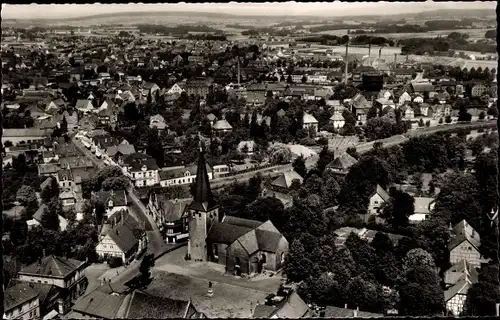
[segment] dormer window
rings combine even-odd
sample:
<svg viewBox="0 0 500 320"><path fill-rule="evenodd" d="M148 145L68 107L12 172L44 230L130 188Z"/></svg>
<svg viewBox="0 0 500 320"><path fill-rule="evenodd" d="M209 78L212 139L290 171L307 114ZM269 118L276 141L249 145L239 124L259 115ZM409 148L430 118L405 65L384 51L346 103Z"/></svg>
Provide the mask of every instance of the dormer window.
<svg viewBox="0 0 500 320"><path fill-rule="evenodd" d="M142 166L142 171L147 171L147 166L145 165Z"/></svg>
<svg viewBox="0 0 500 320"><path fill-rule="evenodd" d="M113 207L113 201L111 200L109 200L108 205L108 207Z"/></svg>
<svg viewBox="0 0 500 320"><path fill-rule="evenodd" d="M184 175L186 177L190 176L190 172L188 171L186 171Z"/></svg>

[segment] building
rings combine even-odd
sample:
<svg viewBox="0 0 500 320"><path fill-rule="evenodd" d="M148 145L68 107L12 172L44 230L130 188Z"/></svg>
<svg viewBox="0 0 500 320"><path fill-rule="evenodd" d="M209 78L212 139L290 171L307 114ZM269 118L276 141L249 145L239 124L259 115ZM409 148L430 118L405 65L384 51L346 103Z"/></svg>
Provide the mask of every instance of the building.
<svg viewBox="0 0 500 320"><path fill-rule="evenodd" d="M86 262L73 259L64 258L51 255L42 258L38 261L24 268L18 274L19 280L28 283L48 284L57 287L58 294L57 303L57 313L62 314L67 313L72 305L80 296L84 294L88 284L88 281L85 275Z"/></svg>
<svg viewBox="0 0 500 320"><path fill-rule="evenodd" d="M336 158L326 166L326 169L340 175L346 175L349 171L350 168L358 162L356 159L346 152L345 152L340 155L340 156Z"/></svg>
<svg viewBox="0 0 500 320"><path fill-rule="evenodd" d="M36 226L41 226L42 224L42 217L46 208L47 210L48 208L46 204L41 204L41 205L38 209L33 215L32 219L25 222L27 223L28 229L29 230ZM58 215L59 223L59 230L62 231L66 230L68 223L67 219L66 219L60 215Z"/></svg>
<svg viewBox="0 0 500 320"><path fill-rule="evenodd" d="M334 114L330 117L329 121L330 125L337 129L343 128L345 124L345 120L343 116L340 112L334 112Z"/></svg>
<svg viewBox="0 0 500 320"><path fill-rule="evenodd" d="M304 129L309 130L313 130L316 134L318 131L319 126L318 128L319 123L314 116L311 115L307 113L304 113L303 118L303 125Z"/></svg>
<svg viewBox="0 0 500 320"><path fill-rule="evenodd" d="M472 266L477 267L481 266L480 244L480 236L464 219L452 229L451 237L448 245L448 249L450 253L450 263L454 264L464 260L471 264Z"/></svg>
<svg viewBox="0 0 500 320"><path fill-rule="evenodd" d="M159 181L158 172L159 168L154 159L150 156L146 154L142 153L133 153L123 158L123 166L122 166L124 174L130 178L136 187L152 186L160 182Z"/></svg>
<svg viewBox="0 0 500 320"><path fill-rule="evenodd" d="M326 306L325 310L319 312L319 318L333 319L360 318L383 318L384 316L383 314L371 313L373 312L360 311L359 308L355 309L349 309L346 304L345 308L336 307L332 306Z"/></svg>
<svg viewBox="0 0 500 320"><path fill-rule="evenodd" d="M367 100L362 94L358 93L350 102L352 109L353 114L355 115L358 122L366 123L367 117L368 112L372 107L372 103L368 101Z"/></svg>
<svg viewBox="0 0 500 320"><path fill-rule="evenodd" d="M43 140L46 138L51 136L53 130L51 129L23 128L25 129L3 129L2 142L4 145L6 141L10 141L13 146L23 145L26 144L30 144L36 141Z"/></svg>
<svg viewBox="0 0 500 320"><path fill-rule="evenodd" d="M124 211L128 211L128 201L126 193L124 190L112 190L108 191L100 191L94 194L93 198L103 205L105 209L105 217L109 217L118 212Z"/></svg>
<svg viewBox="0 0 500 320"><path fill-rule="evenodd" d="M38 292L34 289L32 284L24 282L15 282L8 287L5 291L3 305L4 310L3 313L3 319L7 320L20 319L26 320L35 319L40 319L41 315L40 310L40 301L38 297Z"/></svg>
<svg viewBox="0 0 500 320"><path fill-rule="evenodd" d="M205 78L207 79L189 79L186 83L186 92L188 96L194 95L204 99L213 91L213 80L209 78Z"/></svg>
<svg viewBox="0 0 500 320"><path fill-rule="evenodd" d="M208 260L214 262L224 265L227 273L234 274L239 276L244 275L250 276L267 270L275 272L283 267L288 250L288 242L284 237L274 226L270 220L263 223L262 222L229 216L225 216L220 223L216 221L210 227L207 238Z"/></svg>
<svg viewBox="0 0 500 320"><path fill-rule="evenodd" d="M233 128L225 119L224 115L223 115L221 120L216 121L213 125L212 128L213 131L216 136L222 136L224 135L232 132Z"/></svg>
<svg viewBox="0 0 500 320"><path fill-rule="evenodd" d="M474 97L480 97L482 96L489 91L488 87L482 84L477 84L473 86L471 90L471 96Z"/></svg>
<svg viewBox="0 0 500 320"><path fill-rule="evenodd" d="M413 120L415 116L415 113L412 107L408 105L403 105L400 109L404 119L409 120Z"/></svg>
<svg viewBox="0 0 500 320"><path fill-rule="evenodd" d="M379 215L381 212L381 210L385 204L391 201L390 195L379 185L377 185L374 191L370 197L369 196L369 201L367 213L364 217L365 221L368 221L368 217L375 216L376 220L380 220Z"/></svg>
<svg viewBox="0 0 500 320"><path fill-rule="evenodd" d="M108 218L108 223L103 226L98 244L96 247L96 253L105 259L112 257L117 257L121 259L123 263L130 261L136 257L136 253L140 253L147 245L147 238L143 227L127 212L122 211Z"/></svg>
<svg viewBox="0 0 500 320"><path fill-rule="evenodd" d="M299 175L296 171L292 170L286 172L284 172L279 175L276 179L272 181L271 185L272 189L279 192L288 193L293 184L293 181L298 181L298 182L300 186L303 182L303 177Z"/></svg>
<svg viewBox="0 0 500 320"><path fill-rule="evenodd" d="M168 199L167 194L153 189L149 196L149 201L147 207L150 215L152 215L160 231L164 236L166 243L177 243L187 239L189 235L188 230L188 222L187 207L192 202L192 198L182 199Z"/></svg>
<svg viewBox="0 0 500 320"><path fill-rule="evenodd" d="M155 128L158 130L164 130L166 127L165 120L160 114L153 116L150 119L150 127L151 129Z"/></svg>
<svg viewBox="0 0 500 320"><path fill-rule="evenodd" d="M462 315L466 301L468 292L472 285L478 282L478 273L475 267L470 264L465 260L461 260L449 268L444 275L444 281L447 289L444 292L444 299L447 312L454 316L458 316Z"/></svg>
<svg viewBox="0 0 500 320"><path fill-rule="evenodd" d="M160 183L161 187L168 187L176 185L183 185L190 184L194 182L196 178L197 167L194 165L189 167L175 167L171 169L159 171ZM208 173L209 180L213 179L213 171L211 167L206 163L206 169Z"/></svg>
<svg viewBox="0 0 500 320"><path fill-rule="evenodd" d="M423 221L429 219L431 213L434 207L435 203L433 198L425 197L415 197L414 200L415 211L413 212L415 213L410 216L409 217L409 222L412 223L418 223Z"/></svg>

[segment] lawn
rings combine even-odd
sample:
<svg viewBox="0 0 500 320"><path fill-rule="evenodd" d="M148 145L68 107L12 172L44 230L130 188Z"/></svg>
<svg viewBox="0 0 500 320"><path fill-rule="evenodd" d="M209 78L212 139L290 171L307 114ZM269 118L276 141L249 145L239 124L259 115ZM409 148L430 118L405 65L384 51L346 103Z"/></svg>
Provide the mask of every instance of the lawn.
<svg viewBox="0 0 500 320"><path fill-rule="evenodd" d="M154 280L146 291L151 294L174 299L188 300L190 299L198 311L204 313L210 318L248 318L252 316L252 310L258 301L262 304L267 293L246 288L213 282L213 297L207 297L209 281L203 280L182 275L158 271L153 271Z"/></svg>

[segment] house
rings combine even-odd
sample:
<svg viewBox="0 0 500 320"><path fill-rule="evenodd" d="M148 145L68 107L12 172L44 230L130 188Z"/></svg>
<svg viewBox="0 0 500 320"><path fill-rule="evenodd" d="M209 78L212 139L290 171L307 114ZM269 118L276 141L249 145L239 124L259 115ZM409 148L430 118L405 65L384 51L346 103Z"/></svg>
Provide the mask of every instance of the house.
<svg viewBox="0 0 500 320"><path fill-rule="evenodd" d="M428 82L412 82L411 85L411 87L414 93L422 93L429 92L427 93L434 91L434 86L432 83Z"/></svg>
<svg viewBox="0 0 500 320"><path fill-rule="evenodd" d="M20 319L24 319L28 320L33 319L40 319L41 315L40 310L40 301L38 296L38 292L34 289L32 284L24 282L20 282L16 281L5 289L3 305L3 319L9 320Z"/></svg>
<svg viewBox="0 0 500 320"><path fill-rule="evenodd" d="M143 97L147 97L150 94L154 102L156 92L160 90L160 88L157 84L150 82L145 82L142 88L142 90L141 92Z"/></svg>
<svg viewBox="0 0 500 320"><path fill-rule="evenodd" d="M159 171L160 183L161 187L169 187L175 185L182 185L194 183L196 178L197 167L193 165L189 167L175 167L171 169ZM213 171L211 167L206 163L206 168L209 180L213 180Z"/></svg>
<svg viewBox="0 0 500 320"><path fill-rule="evenodd" d="M183 90L177 83L173 85L167 92L167 94L171 95L172 94L179 94L179 95L183 92L185 91Z"/></svg>
<svg viewBox="0 0 500 320"><path fill-rule="evenodd" d="M205 78L207 79L189 79L186 83L186 92L188 96L194 95L204 99L213 91L213 80L209 78Z"/></svg>
<svg viewBox="0 0 500 320"><path fill-rule="evenodd" d="M448 249L450 253L450 263L453 264L457 263L462 260L466 261L476 268L481 266L480 244L480 236L464 219L452 228L452 234L448 245Z"/></svg>
<svg viewBox="0 0 500 320"><path fill-rule="evenodd" d="M334 114L330 117L329 121L330 125L337 129L343 128L345 124L345 120L342 114L338 112L334 112Z"/></svg>
<svg viewBox="0 0 500 320"><path fill-rule="evenodd" d="M152 215L160 231L164 236L167 243L176 243L188 239L188 227L187 206L192 202L192 198L182 199L168 199L167 194L154 190L149 194L149 201L147 207L150 215Z"/></svg>
<svg viewBox="0 0 500 320"><path fill-rule="evenodd" d="M415 197L414 200L414 205L415 209L414 214L410 215L409 218L410 223L418 223L425 220L429 219L429 217L434 207L435 203L435 199L427 197Z"/></svg>
<svg viewBox="0 0 500 320"><path fill-rule="evenodd" d="M59 193L59 200L61 201L63 208L63 210L68 210L73 209L75 204L76 204L76 197L74 192L68 188L66 188L66 189Z"/></svg>
<svg viewBox="0 0 500 320"><path fill-rule="evenodd" d="M464 259L455 264L445 272L445 282L447 287L444 293L444 300L447 312L454 316L460 316L463 312L467 297L468 292L472 285L478 282L478 273L472 265L468 264Z"/></svg>
<svg viewBox="0 0 500 320"><path fill-rule="evenodd" d="M413 120L415 116L415 113L412 107L408 105L404 105L400 108L403 118L406 120Z"/></svg>
<svg viewBox="0 0 500 320"><path fill-rule="evenodd" d="M133 153L123 158L123 168L124 174L130 178L136 187L149 186L155 185L159 182L158 173L159 168L154 159L150 156L146 154L140 153Z"/></svg>
<svg viewBox="0 0 500 320"><path fill-rule="evenodd" d="M22 269L18 274L19 280L28 283L48 284L57 287L58 294L57 303L57 310L59 314L64 314L69 310L71 306L80 296L84 294L88 285L88 281L85 275L86 262L77 260L50 255L42 258L38 261Z"/></svg>
<svg viewBox="0 0 500 320"><path fill-rule="evenodd" d="M281 286L276 294L270 294L265 299L264 304L258 303L255 307L252 318L256 319L261 318L273 319L278 318L307 318L312 316L312 313L308 306L300 296L296 292L296 291L288 287Z"/></svg>
<svg viewBox="0 0 500 320"><path fill-rule="evenodd" d="M304 129L309 130L313 130L316 134L318 131L318 126L319 122L317 121L315 117L307 113L304 113L303 118L303 125Z"/></svg>
<svg viewBox="0 0 500 320"><path fill-rule="evenodd" d="M366 122L367 118L368 111L372 108L372 103L366 100L366 99L362 94L358 93L350 102L352 109L353 114L356 116L358 122L362 122L362 123Z"/></svg>
<svg viewBox="0 0 500 320"><path fill-rule="evenodd" d="M430 108L430 105L426 103L421 103L418 107L419 111L418 114L424 116L433 116L433 110L434 109ZM416 115L415 113L414 111L414 115Z"/></svg>
<svg viewBox="0 0 500 320"><path fill-rule="evenodd" d="M29 144L36 141L43 140L46 138L51 136L53 130L49 129L26 128L22 129L5 129L4 127L2 137L2 142L4 145L6 141L10 141L14 147L15 146Z"/></svg>
<svg viewBox="0 0 500 320"><path fill-rule="evenodd" d="M84 113L88 113L89 112L94 111L94 107L91 100L84 100L81 99L77 100L75 107L78 111L80 111Z"/></svg>
<svg viewBox="0 0 500 320"><path fill-rule="evenodd" d="M226 134L232 132L233 128L225 119L225 116L223 115L221 120L216 121L212 127L212 129L214 132L216 136L221 136Z"/></svg>
<svg viewBox="0 0 500 320"><path fill-rule="evenodd" d="M95 200L104 205L106 212L104 216L109 217L118 212L124 211L128 211L128 201L126 193L124 190L111 190L109 191L100 191L94 194L93 197Z"/></svg>
<svg viewBox="0 0 500 320"><path fill-rule="evenodd" d="M123 263L130 261L136 257L136 253L140 253L147 245L147 240L144 228L127 212L120 211L108 218L108 222L107 227L102 229L98 245L96 247L96 253L105 259L112 257L116 257L121 258Z"/></svg>
<svg viewBox="0 0 500 320"><path fill-rule="evenodd" d="M352 233L356 234L359 238L371 243L379 231L367 229L366 228L358 229L350 227L343 227L333 231L336 236L335 242L335 246L339 249L345 247L345 243L349 235ZM403 236L398 234L386 233L384 232L385 235L387 235L395 247L398 244L399 240L403 238Z"/></svg>
<svg viewBox="0 0 500 320"><path fill-rule="evenodd" d="M296 171L292 170L290 171L281 173L271 184L271 186L274 190L279 191L286 193L289 191L292 185L294 180L298 181L300 185L303 183L303 177L300 176Z"/></svg>
<svg viewBox="0 0 500 320"><path fill-rule="evenodd" d="M127 310L127 306L125 302L128 296L115 293L111 287L110 283L101 287L96 288L95 290L81 298L74 306L71 312L68 316L69 318L80 319L123 319Z"/></svg>
<svg viewBox="0 0 500 320"><path fill-rule="evenodd" d="M367 221L370 216L375 216L377 220L379 213L380 215L381 210L385 204L391 201L391 198L389 194L379 185L377 185L374 191L369 198L369 203L367 213L364 217L365 221Z"/></svg>
<svg viewBox="0 0 500 320"><path fill-rule="evenodd" d="M155 128L158 130L163 130L166 128L165 119L160 115L159 114L152 116L150 119L150 127L151 129Z"/></svg>
<svg viewBox="0 0 500 320"><path fill-rule="evenodd" d="M246 105L249 106L260 107L264 106L266 99L266 95L263 93L262 93L255 91L248 91L246 95Z"/></svg>
<svg viewBox="0 0 500 320"><path fill-rule="evenodd" d="M420 104L424 102L424 100L423 96L419 95L416 95L414 99L413 98L413 102Z"/></svg>
<svg viewBox="0 0 500 320"><path fill-rule="evenodd" d="M451 105L447 104L441 105L442 104L439 104L432 106L432 112L433 118L440 118L448 116L450 116L452 110Z"/></svg>
<svg viewBox="0 0 500 320"><path fill-rule="evenodd" d="M326 167L327 170L330 170L336 174L345 175L348 173L350 168L358 162L356 159L346 152L345 152L340 155L341 156L336 157L333 161L329 163Z"/></svg>
<svg viewBox="0 0 500 320"><path fill-rule="evenodd" d="M42 204L34 214L31 220L26 221L27 227L28 225L28 230L32 229L35 226L41 226L42 224L42 217L46 208L47 210L48 208L46 204ZM66 219L60 215L58 215L59 223L59 231L63 231L67 229L68 223L67 219Z"/></svg>
<svg viewBox="0 0 500 320"><path fill-rule="evenodd" d="M411 102L412 100L411 96L405 91L406 92L403 92L399 98L398 103L399 101L399 105L403 105L408 102Z"/></svg>

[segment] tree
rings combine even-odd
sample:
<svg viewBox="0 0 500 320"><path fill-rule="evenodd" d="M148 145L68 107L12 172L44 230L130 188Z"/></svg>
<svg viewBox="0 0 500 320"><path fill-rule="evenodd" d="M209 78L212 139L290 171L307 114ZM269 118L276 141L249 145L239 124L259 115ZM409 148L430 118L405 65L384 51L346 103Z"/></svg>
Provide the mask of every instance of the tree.
<svg viewBox="0 0 500 320"><path fill-rule="evenodd" d="M60 125L60 130L62 134L63 132L63 134L68 132L68 124L65 116L64 115Z"/></svg>
<svg viewBox="0 0 500 320"><path fill-rule="evenodd" d="M42 189L40 195L44 203L48 204L52 198L58 197L59 193L59 185L54 177L50 177L50 184Z"/></svg>
<svg viewBox="0 0 500 320"><path fill-rule="evenodd" d="M481 111L478 117L479 120L484 120L486 115L484 111Z"/></svg>
<svg viewBox="0 0 500 320"><path fill-rule="evenodd" d="M26 206L31 203L36 202L36 195L34 189L29 186L23 185L18 190L16 194L16 200L20 202L22 205Z"/></svg>
<svg viewBox="0 0 500 320"><path fill-rule="evenodd" d="M403 272L407 272L412 269L418 266L423 266L428 267L434 270L436 267L433 259L431 254L424 250L420 248L416 248L409 251L406 255L402 262L402 266Z"/></svg>
<svg viewBox="0 0 500 320"><path fill-rule="evenodd" d="M147 254L143 258L139 267L140 274L135 277L131 280L124 284L133 290L138 289L143 289L147 287L152 281L150 269L154 266L155 262L154 258L154 254Z"/></svg>
<svg viewBox="0 0 500 320"><path fill-rule="evenodd" d="M425 124L422 118L421 117L418 123L419 128L420 127L424 127L425 125Z"/></svg>
<svg viewBox="0 0 500 320"><path fill-rule="evenodd" d="M286 80L288 84L294 83L293 82L291 75L288 75L287 80Z"/></svg>
<svg viewBox="0 0 500 320"><path fill-rule="evenodd" d="M284 207L280 200L276 198L272 197L260 197L255 200L246 206L240 217L248 219L260 221L264 222L270 219L277 228L283 226L286 222L286 218L284 214Z"/></svg>
<svg viewBox="0 0 500 320"><path fill-rule="evenodd" d="M293 167L294 169L301 177L305 178L307 173L307 169L305 164L305 160L303 156L301 155L295 159L293 163Z"/></svg>
<svg viewBox="0 0 500 320"><path fill-rule="evenodd" d="M44 228L56 231L60 230L59 229L59 218L57 212L49 209L50 208L45 208L42 215L41 223Z"/></svg>
<svg viewBox="0 0 500 320"><path fill-rule="evenodd" d="M441 316L444 307L443 290L441 289L437 280L433 281L429 280L430 283L426 284L421 284L413 282L407 283L400 287L399 292L400 301L398 305L399 315L406 316Z"/></svg>
<svg viewBox="0 0 500 320"><path fill-rule="evenodd" d="M389 118L383 117L381 118L372 118L368 120L365 126L365 136L370 140L374 140L387 138L393 135L393 124Z"/></svg>
<svg viewBox="0 0 500 320"><path fill-rule="evenodd" d="M443 118L440 118L438 122L439 124L443 124Z"/></svg>
<svg viewBox="0 0 500 320"><path fill-rule="evenodd" d="M451 116L449 115L448 114L445 118L445 122L448 124L452 122Z"/></svg>
<svg viewBox="0 0 500 320"><path fill-rule="evenodd" d="M315 167L317 172L321 175L329 163L330 164L335 158L334 152L329 150L328 146L324 146L319 154L319 157Z"/></svg>
<svg viewBox="0 0 500 320"><path fill-rule="evenodd" d="M280 164L289 163L291 160L291 152L289 148L284 145L281 145L277 144L272 146L269 149L269 154L270 154L269 158L270 163L275 164Z"/></svg>
<svg viewBox="0 0 500 320"><path fill-rule="evenodd" d="M306 83L307 81L307 76L304 75L301 79L301 81L302 83Z"/></svg>
<svg viewBox="0 0 500 320"><path fill-rule="evenodd" d="M130 179L124 176L120 176L118 177L112 177L108 178L102 183L102 187L105 191L112 190L128 190L129 185L130 187Z"/></svg>
<svg viewBox="0 0 500 320"><path fill-rule="evenodd" d="M489 264L481 268L478 279L478 282L472 285L468 292L465 307L465 314L471 316L493 316L496 314L495 305L500 299L499 269L498 264Z"/></svg>

